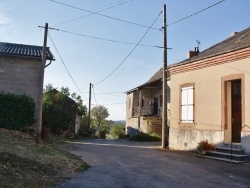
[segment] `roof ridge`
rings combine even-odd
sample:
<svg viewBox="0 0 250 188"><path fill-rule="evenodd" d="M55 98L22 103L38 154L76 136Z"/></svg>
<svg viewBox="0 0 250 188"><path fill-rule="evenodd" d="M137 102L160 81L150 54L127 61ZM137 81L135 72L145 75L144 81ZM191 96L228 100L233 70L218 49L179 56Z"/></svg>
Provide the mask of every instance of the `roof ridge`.
<svg viewBox="0 0 250 188"><path fill-rule="evenodd" d="M179 66L197 61L208 58L225 53L231 52L237 50L248 47L250 46L250 27L247 28L239 32L234 35L227 38L206 49L205 50L198 53L198 55L190 58L185 59L177 63L172 64L167 67L170 68L178 66ZM243 42L236 44L236 42L240 42L238 41L242 39L244 38ZM248 33L248 35L242 36L246 33ZM240 39L239 37L240 35Z"/></svg>
<svg viewBox="0 0 250 188"><path fill-rule="evenodd" d="M237 33L232 36L229 37L225 39L220 42L219 42L212 46L208 48L201 52L199 53L202 53L208 51L208 50L217 46L230 40L234 40L232 39L239 37L237 36L241 35L247 31L250 30L250 27L247 28Z"/></svg>

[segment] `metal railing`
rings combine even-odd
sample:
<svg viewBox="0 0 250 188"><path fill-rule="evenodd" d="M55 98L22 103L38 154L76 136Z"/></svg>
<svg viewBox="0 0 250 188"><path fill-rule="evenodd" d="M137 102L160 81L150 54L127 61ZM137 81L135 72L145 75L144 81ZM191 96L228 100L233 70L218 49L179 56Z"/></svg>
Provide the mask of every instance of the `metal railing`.
<svg viewBox="0 0 250 188"><path fill-rule="evenodd" d="M234 136L240 132L241 132L244 127L248 127L250 130L250 127L247 125L245 125L241 127L238 131L233 134L232 133L231 140L231 163L232 161L232 144L233 146L232 142L233 143L232 141Z"/></svg>

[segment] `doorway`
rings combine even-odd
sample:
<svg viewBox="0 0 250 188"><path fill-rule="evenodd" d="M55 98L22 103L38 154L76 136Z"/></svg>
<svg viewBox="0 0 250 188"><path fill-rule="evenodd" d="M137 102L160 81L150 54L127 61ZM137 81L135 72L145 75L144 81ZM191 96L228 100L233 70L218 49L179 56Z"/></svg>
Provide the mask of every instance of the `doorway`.
<svg viewBox="0 0 250 188"><path fill-rule="evenodd" d="M242 118L242 103L241 84L241 80L234 80L232 81L231 82L231 121L231 129L232 133L231 134L232 142L236 143L240 143L241 141L241 136Z"/></svg>

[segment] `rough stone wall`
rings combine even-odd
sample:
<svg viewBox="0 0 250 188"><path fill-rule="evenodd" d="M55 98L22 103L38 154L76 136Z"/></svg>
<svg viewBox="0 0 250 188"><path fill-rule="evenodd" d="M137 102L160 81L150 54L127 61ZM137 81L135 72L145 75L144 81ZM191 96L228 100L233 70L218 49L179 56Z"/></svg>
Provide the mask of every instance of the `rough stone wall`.
<svg viewBox="0 0 250 188"><path fill-rule="evenodd" d="M8 92L18 94L25 94L33 98L36 104L36 112L37 110L38 103L39 85L39 81L40 61L37 59L26 58L10 57L0 57L0 92ZM36 115L38 113L35 113L35 117Z"/></svg>

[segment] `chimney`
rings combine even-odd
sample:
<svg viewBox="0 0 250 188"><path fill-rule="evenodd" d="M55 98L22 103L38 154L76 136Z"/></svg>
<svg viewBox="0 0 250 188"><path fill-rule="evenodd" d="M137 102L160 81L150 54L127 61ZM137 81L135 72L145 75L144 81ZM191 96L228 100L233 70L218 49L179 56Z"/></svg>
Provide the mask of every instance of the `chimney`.
<svg viewBox="0 0 250 188"><path fill-rule="evenodd" d="M198 55L199 51L199 47L195 47L194 51L188 51L187 54L187 58L191 58Z"/></svg>
<svg viewBox="0 0 250 188"><path fill-rule="evenodd" d="M232 32L230 35L231 37L237 34L238 33L240 32Z"/></svg>

